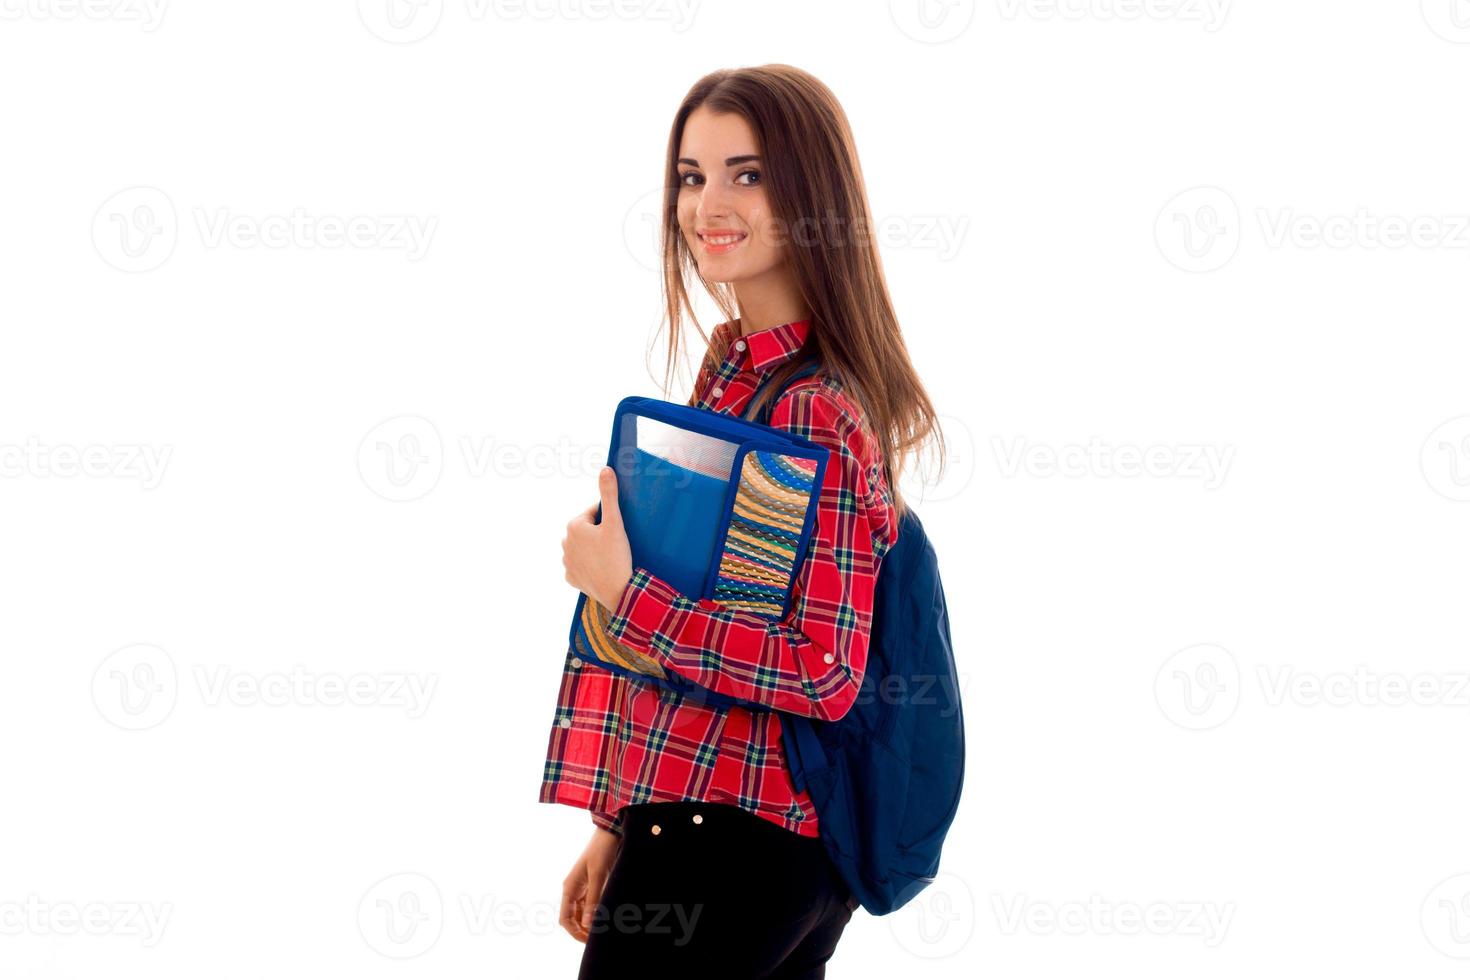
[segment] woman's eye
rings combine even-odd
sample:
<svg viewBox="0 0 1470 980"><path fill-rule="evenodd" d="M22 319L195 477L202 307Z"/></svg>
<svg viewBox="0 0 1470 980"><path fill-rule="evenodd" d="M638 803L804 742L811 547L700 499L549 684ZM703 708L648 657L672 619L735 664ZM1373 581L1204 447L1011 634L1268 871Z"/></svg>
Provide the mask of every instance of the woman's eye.
<svg viewBox="0 0 1470 980"><path fill-rule="evenodd" d="M702 179L701 175L696 172L690 171L680 175L680 184L684 186L695 186L689 180L690 177Z"/></svg>
<svg viewBox="0 0 1470 980"><path fill-rule="evenodd" d="M761 177L759 171L751 169L742 171L735 180L739 181L743 177L749 175L757 178ZM747 184L744 186L754 186L751 184ZM755 183L759 183L758 179Z"/></svg>

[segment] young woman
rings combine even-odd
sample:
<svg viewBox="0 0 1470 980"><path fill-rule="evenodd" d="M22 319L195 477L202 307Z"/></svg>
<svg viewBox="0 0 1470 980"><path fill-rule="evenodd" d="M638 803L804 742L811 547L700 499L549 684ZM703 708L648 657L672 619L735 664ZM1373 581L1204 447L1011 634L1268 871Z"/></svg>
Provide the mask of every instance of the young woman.
<svg viewBox="0 0 1470 980"><path fill-rule="evenodd" d="M789 65L712 72L694 85L675 114L666 161L663 256L670 335L664 392L668 393L685 312L694 317L684 277L692 271L726 317L711 333L689 404L731 416L745 415L758 384L769 379L766 403L809 358L819 361L819 372L790 385L773 404L769 423L830 448L812 541L783 621L686 595L632 561L610 467L600 473L601 524L595 504L570 522L563 545L567 581L612 612L610 634L705 688L768 705L770 711L713 708L567 656L539 799L587 808L597 828L563 884L561 924L585 945L580 977L820 977L857 903L826 854L811 799L792 785L783 754L781 711L836 721L852 706L864 678L877 569L894 542L903 503L893 485L908 451L939 433L935 412L911 365L883 279L861 173L845 114L822 82Z"/></svg>

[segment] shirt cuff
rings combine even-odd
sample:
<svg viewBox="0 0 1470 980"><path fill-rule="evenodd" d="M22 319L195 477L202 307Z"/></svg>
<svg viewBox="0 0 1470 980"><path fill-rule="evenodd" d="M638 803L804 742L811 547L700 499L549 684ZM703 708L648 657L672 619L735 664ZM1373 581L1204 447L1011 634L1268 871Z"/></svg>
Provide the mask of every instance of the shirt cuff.
<svg viewBox="0 0 1470 980"><path fill-rule="evenodd" d="M665 667L670 667L669 658L680 620L693 606L711 611L721 607L715 600L694 600L680 592L671 584L641 566L637 566L626 584L615 609L611 610L606 630L610 637L653 659Z"/></svg>
<svg viewBox="0 0 1470 980"><path fill-rule="evenodd" d="M625 810L620 808L615 815L611 816L595 809L590 811L593 821L597 827L621 836L623 831L623 827Z"/></svg>

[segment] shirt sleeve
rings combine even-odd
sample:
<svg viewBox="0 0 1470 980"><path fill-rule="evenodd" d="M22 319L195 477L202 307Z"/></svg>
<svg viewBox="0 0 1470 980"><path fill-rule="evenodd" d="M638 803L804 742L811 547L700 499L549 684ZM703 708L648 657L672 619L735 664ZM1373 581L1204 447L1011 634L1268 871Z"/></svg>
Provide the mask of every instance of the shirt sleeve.
<svg viewBox="0 0 1470 980"><path fill-rule="evenodd" d="M590 810L594 824L600 828L622 836L625 810L619 809L615 815L610 815L596 808Z"/></svg>
<svg viewBox="0 0 1470 980"><path fill-rule="evenodd" d="M831 721L841 718L857 698L866 668L877 568L892 539L892 508L870 438L840 397L821 384L788 390L773 407L770 424L823 445L831 451L819 497L814 534L794 585L790 610L782 621L706 598L693 599L641 566L635 567L608 622L609 635L707 689L784 711Z"/></svg>

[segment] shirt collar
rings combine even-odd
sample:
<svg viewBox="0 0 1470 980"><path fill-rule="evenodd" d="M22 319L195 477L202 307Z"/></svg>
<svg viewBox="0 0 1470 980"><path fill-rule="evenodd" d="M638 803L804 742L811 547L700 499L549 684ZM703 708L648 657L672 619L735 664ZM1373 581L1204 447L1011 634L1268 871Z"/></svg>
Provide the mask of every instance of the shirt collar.
<svg viewBox="0 0 1470 980"><path fill-rule="evenodd" d="M759 330L741 337L737 335L735 321L728 321L719 325L718 330L730 335L730 343L743 339L747 345L738 362L741 370L751 370L762 374L796 355L802 348L810 329L810 319L802 319Z"/></svg>

